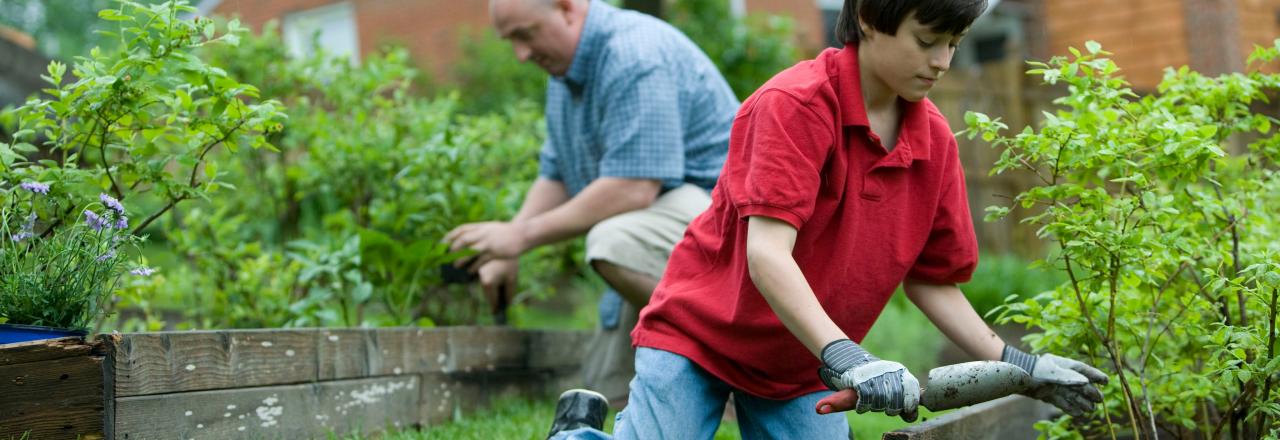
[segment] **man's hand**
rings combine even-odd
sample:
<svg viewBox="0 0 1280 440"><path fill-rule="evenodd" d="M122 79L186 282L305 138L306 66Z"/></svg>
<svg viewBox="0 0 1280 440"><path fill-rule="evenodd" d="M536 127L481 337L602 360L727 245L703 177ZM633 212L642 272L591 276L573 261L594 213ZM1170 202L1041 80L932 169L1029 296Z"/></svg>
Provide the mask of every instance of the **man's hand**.
<svg viewBox="0 0 1280 440"><path fill-rule="evenodd" d="M901 416L906 422L913 422L917 418L920 395L919 381L901 364L876 358L848 339L841 339L828 344L822 351L823 366L819 370L819 376L829 388L838 393L819 402L817 411L822 414L849 409L849 394L841 390L856 390L856 411L861 414L870 411L882 412L891 416Z"/></svg>
<svg viewBox="0 0 1280 440"><path fill-rule="evenodd" d="M1106 384L1109 378L1098 369L1078 361L1049 354L1034 356L1006 344L1001 360L1018 366L1032 375L1032 387L1023 394L1050 403L1074 417L1080 417L1093 411L1095 404L1103 401L1102 396L1094 384Z"/></svg>
<svg viewBox="0 0 1280 440"><path fill-rule="evenodd" d="M464 224L452 230L445 235L444 241L450 245L450 251L469 249L477 251L476 255L468 259L459 260L456 264L460 267L466 265L470 271L475 272L492 260L499 259L510 259L515 258L528 249L529 245L520 223L506 222L483 222Z"/></svg>
<svg viewBox="0 0 1280 440"><path fill-rule="evenodd" d="M478 271L479 280L485 295L494 312L498 312L499 296L505 293L509 295L514 292L517 285L518 259L498 259L492 260L480 267Z"/></svg>

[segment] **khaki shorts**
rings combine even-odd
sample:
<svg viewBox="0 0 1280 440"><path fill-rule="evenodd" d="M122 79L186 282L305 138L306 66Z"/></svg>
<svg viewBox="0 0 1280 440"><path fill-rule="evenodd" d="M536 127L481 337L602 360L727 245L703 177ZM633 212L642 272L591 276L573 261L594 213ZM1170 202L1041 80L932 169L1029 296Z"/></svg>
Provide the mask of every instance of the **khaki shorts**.
<svg viewBox="0 0 1280 440"><path fill-rule="evenodd" d="M663 194L648 208L618 215L599 223L588 232L586 239L586 258L588 263L601 260L660 279L666 267L667 261L674 246L683 236L687 225L710 205L711 200L707 190L687 183ZM627 302L605 297L602 304L601 324L590 342L584 355L583 370L585 387L602 393L612 402L624 401L628 393L628 385L634 374L634 350L631 343L630 333L638 321L638 309ZM605 303L611 303L621 307L608 307Z"/></svg>

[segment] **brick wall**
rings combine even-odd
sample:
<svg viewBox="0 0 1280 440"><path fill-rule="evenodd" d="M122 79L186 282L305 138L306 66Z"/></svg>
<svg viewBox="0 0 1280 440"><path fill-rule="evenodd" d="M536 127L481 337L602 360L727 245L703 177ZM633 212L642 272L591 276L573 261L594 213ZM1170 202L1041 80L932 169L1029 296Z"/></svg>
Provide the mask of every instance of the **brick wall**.
<svg viewBox="0 0 1280 440"><path fill-rule="evenodd" d="M1129 81L1138 89L1153 89L1159 82L1164 67L1190 64L1183 0L1044 0L1050 54L1055 55L1066 55L1069 46L1083 49L1085 40L1096 40L1107 50L1115 54L1113 58Z"/></svg>
<svg viewBox="0 0 1280 440"><path fill-rule="evenodd" d="M1274 45L1274 41L1280 37L1280 0L1237 0L1238 15L1240 19L1241 59L1246 59L1253 50L1255 44L1269 47ZM1266 70L1272 72L1280 72L1280 62L1270 64Z"/></svg>
<svg viewBox="0 0 1280 440"><path fill-rule="evenodd" d="M452 62L459 57L460 33L462 29L483 29L489 25L486 0L358 0L352 2L355 11L360 53L363 57L387 43L396 43L407 47L418 66L438 78L446 75ZM214 11L218 15L239 16L244 23L257 31L267 22L273 19L282 21L287 14L336 3L336 0L224 0Z"/></svg>
<svg viewBox="0 0 1280 440"><path fill-rule="evenodd" d="M826 36L821 14L815 0L746 0L746 9L748 14L774 14L790 16L795 22L795 30L806 57L816 53L825 46Z"/></svg>

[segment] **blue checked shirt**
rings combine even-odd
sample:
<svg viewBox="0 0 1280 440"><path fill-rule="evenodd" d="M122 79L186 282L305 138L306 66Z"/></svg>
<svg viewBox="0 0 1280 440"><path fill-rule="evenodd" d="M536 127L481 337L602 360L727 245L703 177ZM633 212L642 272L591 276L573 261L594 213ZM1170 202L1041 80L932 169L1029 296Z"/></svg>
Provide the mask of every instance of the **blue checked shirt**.
<svg viewBox="0 0 1280 440"><path fill-rule="evenodd" d="M689 39L667 23L641 13L621 10L599 0L592 0L572 65L564 77L551 77L547 90L546 117L548 137L540 156L540 176L563 182L571 197L599 177L643 178L661 180L665 191L689 182L710 190L714 186L727 153L731 124L740 103L709 58Z"/></svg>

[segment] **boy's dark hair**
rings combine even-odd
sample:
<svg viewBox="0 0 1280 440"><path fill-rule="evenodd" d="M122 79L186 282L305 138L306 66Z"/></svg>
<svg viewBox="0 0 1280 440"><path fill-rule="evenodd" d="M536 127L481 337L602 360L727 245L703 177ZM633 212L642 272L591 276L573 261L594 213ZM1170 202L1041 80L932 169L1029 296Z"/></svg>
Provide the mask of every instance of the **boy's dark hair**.
<svg viewBox="0 0 1280 440"><path fill-rule="evenodd" d="M874 30L889 35L894 35L903 21L914 11L916 20L929 27L932 31L943 34L958 34L968 28L987 8L987 0L846 0L836 23L835 30L837 41L848 43L858 43L863 36L859 24L859 18Z"/></svg>

